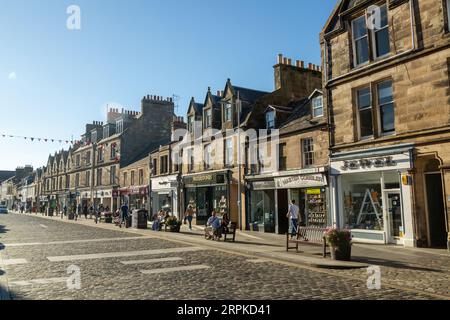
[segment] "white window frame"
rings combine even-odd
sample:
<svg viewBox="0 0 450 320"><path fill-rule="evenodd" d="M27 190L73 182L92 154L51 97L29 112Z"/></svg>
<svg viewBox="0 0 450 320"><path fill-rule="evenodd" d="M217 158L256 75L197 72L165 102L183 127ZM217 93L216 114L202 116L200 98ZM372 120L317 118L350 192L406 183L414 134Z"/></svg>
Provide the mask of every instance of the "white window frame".
<svg viewBox="0 0 450 320"><path fill-rule="evenodd" d="M271 110L267 112L266 113L266 128L269 129L275 129L276 125L276 114L275 110ZM271 126L269 126L269 121L268 117L269 115L273 115L273 125Z"/></svg>
<svg viewBox="0 0 450 320"><path fill-rule="evenodd" d="M354 65L355 67L359 67L368 64L370 61L370 46L369 33L366 27L366 35L359 38L355 38L354 35L355 35L355 31L354 26L356 21L363 18L365 20L365 24L367 24L367 19L366 14L365 14L361 16L356 18L351 21L351 28L352 32L351 39L352 37L353 55ZM367 45L369 46L368 50L369 54L368 60L364 62L360 63L358 63L357 53L357 49L356 42L366 38L367 38Z"/></svg>
<svg viewBox="0 0 450 320"><path fill-rule="evenodd" d="M375 129L373 125L373 105L372 100L373 98L372 89L370 85L369 86L357 88L355 91L355 101L356 105L357 121L358 136L359 140L365 140L370 139L374 137ZM368 110L369 109L371 110L372 118L372 135L364 136L362 136L361 131L361 122L360 115L361 111L365 111ZM365 109L360 109L359 106L358 92L365 89L369 89L370 98L369 107L363 108Z"/></svg>
<svg viewBox="0 0 450 320"><path fill-rule="evenodd" d="M372 48L369 48L369 51L372 51L372 54L375 60L381 59L389 55L390 54L391 46L390 42L389 23L388 8L386 4L383 5L379 6L380 8L385 7L386 9L387 20L387 24L381 28L379 29L375 29L369 30L367 31L371 33L371 36ZM390 50L386 54L379 56L377 54L377 49L376 34L386 29L388 29L388 41ZM367 17L366 20L367 22ZM369 59L370 61L370 56Z"/></svg>
<svg viewBox="0 0 450 320"><path fill-rule="evenodd" d="M206 109L204 115L205 121L204 125L205 129L213 127L212 126L212 109Z"/></svg>
<svg viewBox="0 0 450 320"><path fill-rule="evenodd" d="M376 92L376 100L377 104L376 109L377 107L378 125L378 131L380 136L386 136L395 135L395 106L393 92L393 81L391 80L385 80L375 84ZM382 129L382 121L381 110L383 106L389 105L390 104L394 105L393 106L394 112L394 131L387 132L383 132ZM383 84L388 82L392 83L391 84L392 94L392 100L383 104L380 103L379 98L379 87L382 83Z"/></svg>
<svg viewBox="0 0 450 320"><path fill-rule="evenodd" d="M232 103L225 103L224 108L224 122L228 122L232 121L233 117L233 112Z"/></svg>
<svg viewBox="0 0 450 320"><path fill-rule="evenodd" d="M193 134L194 133L195 117L192 115L188 117L188 129L189 133Z"/></svg>
<svg viewBox="0 0 450 320"><path fill-rule="evenodd" d="M229 167L233 166L234 160L234 145L233 138L230 138L225 140L225 164L228 168Z"/></svg>
<svg viewBox="0 0 450 320"><path fill-rule="evenodd" d="M313 118L319 118L324 116L324 115L323 96L317 96L312 99L312 108ZM316 115L316 111L319 109L322 109L321 114ZM315 105L315 103L318 101L320 101L320 106Z"/></svg>

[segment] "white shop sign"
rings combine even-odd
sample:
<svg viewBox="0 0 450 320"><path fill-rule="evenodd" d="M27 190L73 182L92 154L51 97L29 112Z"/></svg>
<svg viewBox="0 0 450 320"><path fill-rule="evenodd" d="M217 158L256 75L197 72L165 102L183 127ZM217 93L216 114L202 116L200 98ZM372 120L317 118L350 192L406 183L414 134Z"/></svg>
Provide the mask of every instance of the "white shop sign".
<svg viewBox="0 0 450 320"><path fill-rule="evenodd" d="M276 188L279 189L304 188L317 187L322 187L327 185L327 179L325 175L321 174L313 174L309 175L302 175L292 176L280 178L275 179Z"/></svg>
<svg viewBox="0 0 450 320"><path fill-rule="evenodd" d="M409 154L397 154L395 155L385 156L365 158L361 158L348 160L337 161L331 162L331 168L332 174L360 173L371 172L383 171L388 170L406 170L411 169L411 163L410 159Z"/></svg>

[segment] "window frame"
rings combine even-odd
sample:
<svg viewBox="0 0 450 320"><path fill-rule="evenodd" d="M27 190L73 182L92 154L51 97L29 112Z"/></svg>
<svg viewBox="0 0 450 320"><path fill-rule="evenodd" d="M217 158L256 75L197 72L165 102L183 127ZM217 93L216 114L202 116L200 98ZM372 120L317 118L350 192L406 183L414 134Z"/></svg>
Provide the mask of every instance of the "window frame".
<svg viewBox="0 0 450 320"><path fill-rule="evenodd" d="M319 118L324 117L324 110L323 97L322 95L318 95L320 96L313 97L311 101L312 109L312 114L313 118ZM321 106L319 107L318 107L314 105L315 101L319 100L319 98L321 102ZM319 109L323 110L322 111L320 115L316 115L315 112L315 111Z"/></svg>
<svg viewBox="0 0 450 320"><path fill-rule="evenodd" d="M389 136L394 135L396 134L395 123L395 102L393 88L393 83L392 79L384 79L374 83L374 88L376 92L375 99L378 124L378 132L379 136ZM394 115L394 130L392 131L383 132L382 127L382 116L381 112L383 107L392 104ZM379 86L389 82L390 82L391 86L392 94L392 100L386 103L381 104L379 100Z"/></svg>
<svg viewBox="0 0 450 320"><path fill-rule="evenodd" d="M367 19L366 12L364 12L364 14L360 16L353 19L352 18L351 25L351 34L353 50L353 63L354 67L360 67L369 64L371 59L370 58L370 50L371 52L369 34L367 27ZM368 60L361 63L358 63L357 52L357 48L356 43L367 37L368 53ZM355 37L355 31L354 27L355 25L355 21L360 20L358 19L364 18L366 29L365 27L366 32L365 36L358 38Z"/></svg>
<svg viewBox="0 0 450 320"><path fill-rule="evenodd" d="M135 171L133 170L131 170L130 175L130 180L131 186L135 186Z"/></svg>
<svg viewBox="0 0 450 320"><path fill-rule="evenodd" d="M446 11L446 17L447 15L446 19L447 25L446 32L449 33L450 33L450 0L446 0L445 3L446 9L445 7Z"/></svg>
<svg viewBox="0 0 450 320"><path fill-rule="evenodd" d="M232 122L233 118L233 104L230 102L225 102L224 105L224 123L231 122Z"/></svg>
<svg viewBox="0 0 450 320"><path fill-rule="evenodd" d="M189 117L188 115L188 130L190 134L193 134L194 132L195 121L195 117L194 115L190 115Z"/></svg>
<svg viewBox="0 0 450 320"><path fill-rule="evenodd" d="M286 171L287 169L287 157L286 153L287 149L287 144L286 142L282 142L278 144L278 171Z"/></svg>
<svg viewBox="0 0 450 320"><path fill-rule="evenodd" d="M224 143L225 149L225 167L233 167L234 161L234 142L232 136L231 138L225 139L225 145ZM229 144L230 142L230 146Z"/></svg>
<svg viewBox="0 0 450 320"><path fill-rule="evenodd" d="M138 176L139 181L139 185L143 185L144 183L144 171L143 169L139 169L139 178Z"/></svg>
<svg viewBox="0 0 450 320"><path fill-rule="evenodd" d="M390 35L389 28L389 17L388 12L389 12L387 4L384 4L379 6L380 8L384 7L386 10L386 18L387 22L385 26L379 29L375 29L368 30L371 36L371 48L368 49L371 53L374 61L383 59L389 55L391 51ZM377 45L377 41L376 34L384 30L385 29L389 30L388 31L388 39L389 51L386 53L382 55L378 56L377 53L378 46ZM370 60L370 54L369 56L369 62Z"/></svg>
<svg viewBox="0 0 450 320"><path fill-rule="evenodd" d="M116 176L116 167L115 165L110 167L110 185L114 185L115 184Z"/></svg>
<svg viewBox="0 0 450 320"><path fill-rule="evenodd" d="M314 142L314 138L312 137L308 137L306 138L302 138L301 141L301 150L302 168L310 168L314 166L315 164L315 157ZM306 156L311 153L311 163L307 163L307 159L310 159ZM311 150L305 151L306 149L306 144L308 141L309 145L309 146Z"/></svg>
<svg viewBox="0 0 450 320"><path fill-rule="evenodd" d="M271 130L276 128L276 112L275 110L271 110L267 112L266 113L265 117L266 125L266 129ZM268 118L270 114L271 116L272 114L273 118L270 122ZM272 124L271 126L269 125Z"/></svg>
<svg viewBox="0 0 450 320"><path fill-rule="evenodd" d="M188 168L188 172L190 173L194 171L195 167L194 149L193 147L189 148L187 150L188 163L187 161Z"/></svg>
<svg viewBox="0 0 450 320"><path fill-rule="evenodd" d="M103 172L102 168L98 168L97 171L97 186L102 186L103 184Z"/></svg>
<svg viewBox="0 0 450 320"><path fill-rule="evenodd" d="M373 139L375 135L374 119L373 102L373 97L372 88L370 84L363 86L354 89L355 103L356 120L357 126L358 140L360 141L364 140ZM366 111L368 110L372 111L371 112L372 134L367 136L362 136L361 127L361 113L362 111ZM369 91L370 99L369 103L369 107L362 109L359 108L359 96L358 92L368 89Z"/></svg>
<svg viewBox="0 0 450 320"><path fill-rule="evenodd" d="M204 147L203 155L204 159L203 164L204 162L204 169L206 170L210 170L213 168L212 157L212 144L206 144Z"/></svg>
<svg viewBox="0 0 450 320"><path fill-rule="evenodd" d="M204 128L207 129L212 127L212 110L213 109L209 108L204 111Z"/></svg>

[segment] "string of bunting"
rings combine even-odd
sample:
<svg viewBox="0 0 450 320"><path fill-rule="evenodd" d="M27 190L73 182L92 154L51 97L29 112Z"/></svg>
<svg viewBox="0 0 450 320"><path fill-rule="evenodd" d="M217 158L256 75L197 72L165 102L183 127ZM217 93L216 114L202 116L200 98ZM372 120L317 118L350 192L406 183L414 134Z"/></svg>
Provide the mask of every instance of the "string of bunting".
<svg viewBox="0 0 450 320"><path fill-rule="evenodd" d="M65 140L62 139L46 138L30 137L13 135L5 134L0 134L0 137L5 138L13 138L20 139L29 140L33 142L35 141L42 142L50 142L54 143L56 142L61 143L72 144L77 143L77 141Z"/></svg>

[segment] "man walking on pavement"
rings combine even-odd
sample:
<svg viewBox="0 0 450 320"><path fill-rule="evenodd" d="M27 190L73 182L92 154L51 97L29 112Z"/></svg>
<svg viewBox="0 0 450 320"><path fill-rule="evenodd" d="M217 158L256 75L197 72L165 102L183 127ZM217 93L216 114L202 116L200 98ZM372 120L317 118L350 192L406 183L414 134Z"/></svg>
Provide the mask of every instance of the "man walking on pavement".
<svg viewBox="0 0 450 320"><path fill-rule="evenodd" d="M291 204L289 207L289 212L288 210L287 218L290 218L291 222L291 227L292 229L291 234L292 238L296 236L298 227L299 212L300 210L298 206L296 204L295 200L292 200Z"/></svg>

